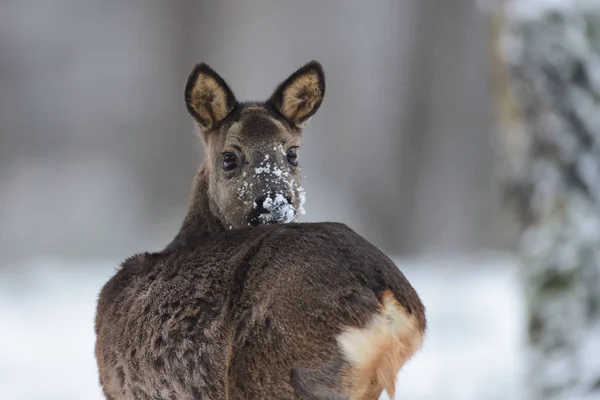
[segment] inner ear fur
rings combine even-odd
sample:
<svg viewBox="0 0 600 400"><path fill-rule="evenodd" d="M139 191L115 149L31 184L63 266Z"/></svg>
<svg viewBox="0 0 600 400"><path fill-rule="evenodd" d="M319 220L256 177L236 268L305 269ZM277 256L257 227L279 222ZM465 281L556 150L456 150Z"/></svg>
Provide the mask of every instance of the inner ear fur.
<svg viewBox="0 0 600 400"><path fill-rule="evenodd" d="M274 108L288 120L296 126L299 127L315 113L321 105L325 92L325 80L323 68L319 62L315 61L311 61L296 71L276 88L269 101Z"/></svg>
<svg viewBox="0 0 600 400"><path fill-rule="evenodd" d="M213 129L231 113L237 104L234 94L226 83L211 67L204 63L199 63L191 70L185 89L185 98L186 106L189 112L204 130L208 130Z"/></svg>

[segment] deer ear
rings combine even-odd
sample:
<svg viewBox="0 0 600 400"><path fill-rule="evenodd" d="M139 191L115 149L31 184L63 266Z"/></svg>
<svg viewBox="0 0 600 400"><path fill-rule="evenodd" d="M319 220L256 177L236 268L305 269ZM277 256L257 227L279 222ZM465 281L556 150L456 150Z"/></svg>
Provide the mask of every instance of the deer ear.
<svg viewBox="0 0 600 400"><path fill-rule="evenodd" d="M204 130L214 129L220 122L226 118L235 107L237 102L233 93L225 82L214 70L204 63L200 63L195 66L191 72L188 79L185 90L185 100L188 111L195 119Z"/></svg>
<svg viewBox="0 0 600 400"><path fill-rule="evenodd" d="M299 69L277 87L270 99L270 102L275 109L296 126L299 127L315 113L321 105L325 92L325 81L323 68L318 61L312 61Z"/></svg>

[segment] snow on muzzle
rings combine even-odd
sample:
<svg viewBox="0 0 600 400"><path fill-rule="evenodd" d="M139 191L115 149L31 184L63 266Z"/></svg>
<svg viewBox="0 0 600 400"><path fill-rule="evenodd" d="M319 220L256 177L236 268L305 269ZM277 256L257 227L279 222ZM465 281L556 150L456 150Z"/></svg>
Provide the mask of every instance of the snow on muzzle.
<svg viewBox="0 0 600 400"><path fill-rule="evenodd" d="M254 207L250 221L251 225L283 223L288 223L294 221L296 213L295 208L290 197L285 196L280 193L276 193L275 195L263 196L255 201Z"/></svg>
<svg viewBox="0 0 600 400"><path fill-rule="evenodd" d="M259 197L253 201L253 208L249 216L250 225L282 223L287 223L295 221L298 214L304 215L305 192L293 175L284 164L286 159L277 160L276 154L271 155L267 154L254 169L254 175L249 179L254 180L255 190L258 189ZM246 181L240 189L240 199L246 195L248 190L252 190L253 184ZM279 149L275 146L273 152L279 151L284 157L286 153L280 144ZM297 199L295 203L292 198Z"/></svg>

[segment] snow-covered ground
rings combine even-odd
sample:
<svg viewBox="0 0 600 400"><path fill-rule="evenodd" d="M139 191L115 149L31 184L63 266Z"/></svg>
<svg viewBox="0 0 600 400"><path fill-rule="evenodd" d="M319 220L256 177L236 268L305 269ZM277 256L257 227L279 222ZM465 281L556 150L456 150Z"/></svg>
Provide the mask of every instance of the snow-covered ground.
<svg viewBox="0 0 600 400"><path fill-rule="evenodd" d="M397 399L432 400L520 400L519 389L523 367L521 356L523 313L514 258L503 254L444 259L429 258L415 259L398 259L397 263L420 294L427 308L429 330L423 349L407 364L398 377ZM98 384L93 350L94 342L93 323L96 299L100 287L113 273L118 261L76 266L71 262L46 260L16 269L4 270L0 276L0 397L4 400L103 400Z"/></svg>
<svg viewBox="0 0 600 400"><path fill-rule="evenodd" d="M524 370L523 348L525 331L524 312L516 261L512 256L496 255L447 259L396 260L397 265L401 268L418 292L427 309L429 328L423 348L401 371L398 377L396 399L431 400L519 400L523 398L520 387Z"/></svg>

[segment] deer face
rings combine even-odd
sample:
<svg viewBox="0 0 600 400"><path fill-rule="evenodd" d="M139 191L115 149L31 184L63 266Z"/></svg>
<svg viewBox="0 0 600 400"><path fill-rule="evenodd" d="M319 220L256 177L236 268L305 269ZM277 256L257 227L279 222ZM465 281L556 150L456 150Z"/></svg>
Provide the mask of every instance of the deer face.
<svg viewBox="0 0 600 400"><path fill-rule="evenodd" d="M271 223L285 223L295 221L298 215L303 213L304 193L301 184L301 174L299 152L302 125L319 109L325 90L323 69L314 61L301 68L278 86L268 102L238 103L232 92L221 77L205 64L199 64L191 71L185 94L187 108L198 124L207 152L204 164L208 177L210 210L229 228Z"/></svg>

